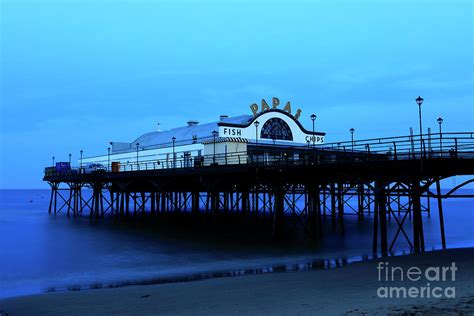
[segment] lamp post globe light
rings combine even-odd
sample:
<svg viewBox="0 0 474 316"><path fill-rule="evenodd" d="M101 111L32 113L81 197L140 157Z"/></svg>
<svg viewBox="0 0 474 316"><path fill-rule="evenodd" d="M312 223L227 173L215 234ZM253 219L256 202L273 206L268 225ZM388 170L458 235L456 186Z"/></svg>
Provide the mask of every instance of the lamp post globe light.
<svg viewBox="0 0 474 316"><path fill-rule="evenodd" d="M312 130L313 134L312 137L313 147L315 147L315 134L314 136L315 130L315 121L317 117L315 114L312 114L310 117L312 121Z"/></svg>
<svg viewBox="0 0 474 316"><path fill-rule="evenodd" d="M258 166L258 127L260 123L258 120L254 122L255 130L255 134L256 150L256 160Z"/></svg>
<svg viewBox="0 0 474 316"><path fill-rule="evenodd" d="M355 129L353 128L350 129L351 137L351 151L354 151L354 135Z"/></svg>
<svg viewBox="0 0 474 316"><path fill-rule="evenodd" d="M420 147L421 151L423 151L422 144L422 115L421 106L423 103L424 99L420 96L415 99L417 100L415 100L418 106L419 110L419 123L420 141Z"/></svg>
<svg viewBox="0 0 474 316"><path fill-rule="evenodd" d="M139 168L139 145L140 145L137 141L136 146L136 157L137 171Z"/></svg>
<svg viewBox="0 0 474 316"><path fill-rule="evenodd" d="M254 123L255 129L255 139L257 145L258 143L258 127L260 123L259 121L255 121Z"/></svg>
<svg viewBox="0 0 474 316"><path fill-rule="evenodd" d="M422 115L421 106L423 103L424 99L420 96L415 99L415 100L418 106L419 112L419 128L420 136L419 134L420 140L420 162L421 170L423 170L423 146L422 127Z"/></svg>
<svg viewBox="0 0 474 316"><path fill-rule="evenodd" d="M110 165L111 165L111 156L110 158L111 152L113 149L113 142L109 142L110 146L109 148L108 146L108 152L109 158L108 156L109 164ZM110 167L109 165L109 167L111 171L111 166Z"/></svg>
<svg viewBox="0 0 474 316"><path fill-rule="evenodd" d="M175 147L176 137L173 136L172 139L172 167L175 168L176 164L176 160Z"/></svg>
<svg viewBox="0 0 474 316"><path fill-rule="evenodd" d="M69 166L71 166L71 160L72 154L70 154L72 153L68 154L69 158Z"/></svg>
<svg viewBox="0 0 474 316"><path fill-rule="evenodd" d="M110 152L111 148L109 147L107 148L108 154L108 161L107 170L110 171Z"/></svg>
<svg viewBox="0 0 474 316"><path fill-rule="evenodd" d="M52 165L54 168L55 164L55 156L52 156Z"/></svg>
<svg viewBox="0 0 474 316"><path fill-rule="evenodd" d="M439 148L440 152L440 156L442 156L442 128L443 118L439 117L438 117L437 121L439 126L439 140L440 150Z"/></svg>
<svg viewBox="0 0 474 316"><path fill-rule="evenodd" d="M82 168L83 162L83 151L81 148L80 153L80 168Z"/></svg>
<svg viewBox="0 0 474 316"><path fill-rule="evenodd" d="M218 132L214 130L212 133L213 137L213 164L217 163L216 162L216 140L218 133Z"/></svg>

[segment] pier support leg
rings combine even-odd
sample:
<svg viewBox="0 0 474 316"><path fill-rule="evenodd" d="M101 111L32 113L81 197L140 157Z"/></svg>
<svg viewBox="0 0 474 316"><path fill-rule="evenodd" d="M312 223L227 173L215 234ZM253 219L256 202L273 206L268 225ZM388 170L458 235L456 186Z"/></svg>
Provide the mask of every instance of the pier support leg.
<svg viewBox="0 0 474 316"><path fill-rule="evenodd" d="M135 217L137 212L137 202L138 196L136 192L131 192L130 195L130 201L131 205L130 210L130 215L131 217ZM133 209L132 211L132 207L133 205Z"/></svg>
<svg viewBox="0 0 474 316"><path fill-rule="evenodd" d="M70 216L71 204L73 197L73 190L74 192L72 185L70 185L69 192L69 198L67 202L68 206L67 213L68 218Z"/></svg>
<svg viewBox="0 0 474 316"><path fill-rule="evenodd" d="M316 217L317 222L318 236L318 240L321 240L323 237L323 226L322 219L321 208L323 207L321 204L321 190L322 186L321 185L317 185L315 195L316 193L315 199L316 197L316 213L317 219Z"/></svg>
<svg viewBox="0 0 474 316"><path fill-rule="evenodd" d="M259 188L257 185L254 190L254 204L253 211L255 215L255 218L258 218L259 214Z"/></svg>
<svg viewBox="0 0 474 316"><path fill-rule="evenodd" d="M125 193L122 191L120 195L120 216L123 220L124 216L125 198Z"/></svg>
<svg viewBox="0 0 474 316"><path fill-rule="evenodd" d="M118 192L114 192L109 188L110 203L109 207L110 207L111 214L115 217L118 217L118 197L119 193Z"/></svg>
<svg viewBox="0 0 474 316"><path fill-rule="evenodd" d="M141 202L140 207L140 212L141 210L140 216L145 217L146 215L146 196L145 192L141 192L140 197Z"/></svg>
<svg viewBox="0 0 474 316"><path fill-rule="evenodd" d="M322 235L321 226L320 201L320 185L316 185L315 187L309 187L308 190L309 221L310 225L311 238L314 240L319 240Z"/></svg>
<svg viewBox="0 0 474 316"><path fill-rule="evenodd" d="M131 194L130 192L126 192L125 195L125 204L126 218L128 219L130 216L130 194Z"/></svg>
<svg viewBox="0 0 474 316"><path fill-rule="evenodd" d="M156 206L155 207L157 215L161 212L161 207L160 209L161 201L161 194L160 192L156 192L155 199Z"/></svg>
<svg viewBox="0 0 474 316"><path fill-rule="evenodd" d="M51 187L51 194L49 208L48 213L51 214L53 210L56 215L57 195L57 191L59 184L57 183L50 183ZM54 210L53 208L54 205Z"/></svg>
<svg viewBox="0 0 474 316"><path fill-rule="evenodd" d="M327 187L326 184L323 186L322 187L322 192L323 196L322 200L323 204L322 202L323 212L323 218L326 219L326 208L327 210L326 201L327 201L326 188Z"/></svg>
<svg viewBox="0 0 474 316"><path fill-rule="evenodd" d="M316 239L317 235L317 231L315 213L315 199L314 188L309 186L308 186L306 190L307 190L307 211L308 213L307 220L306 224L310 233L310 238L314 240Z"/></svg>
<svg viewBox="0 0 474 316"><path fill-rule="evenodd" d="M79 212L79 208L81 187L79 184L74 191L74 201L73 216L75 217L77 216Z"/></svg>
<svg viewBox="0 0 474 316"><path fill-rule="evenodd" d="M338 183L337 186L337 201L338 215L338 219L341 230L341 234L344 235L344 221L343 217L344 211L344 201L343 203L344 196L344 192L342 183Z"/></svg>
<svg viewBox="0 0 474 316"><path fill-rule="evenodd" d="M58 191L58 187L56 187L54 191L54 213L56 216L57 212L57 201ZM59 187L59 184L58 185Z"/></svg>
<svg viewBox="0 0 474 316"><path fill-rule="evenodd" d="M388 253L388 244L387 239L388 241L387 228L387 208L386 210L387 199L385 185L382 181L376 181L375 186L375 194L376 206L378 210L378 213L380 225L380 234L381 248L382 256L386 256Z"/></svg>
<svg viewBox="0 0 474 316"><path fill-rule="evenodd" d="M163 213L167 212L166 211L166 192L162 191L164 192L161 192L160 197L161 204L160 211Z"/></svg>
<svg viewBox="0 0 474 316"><path fill-rule="evenodd" d="M229 211L229 194L228 192L224 192L223 195L223 205L224 211L227 215Z"/></svg>
<svg viewBox="0 0 474 316"><path fill-rule="evenodd" d="M424 251L424 245L423 228L421 212L421 197L420 184L417 178L413 183L412 191L413 215L413 225L414 251L417 252Z"/></svg>
<svg viewBox="0 0 474 316"><path fill-rule="evenodd" d="M213 191L209 194L211 194L211 203L212 221L213 223L217 223L219 215L219 203L220 193L215 191Z"/></svg>
<svg viewBox="0 0 474 316"><path fill-rule="evenodd" d="M436 180L437 198L439 215L440 229L442 244L442 248L445 249L446 249L445 231L444 224L444 219L442 203L441 196L441 189L439 179L437 182Z"/></svg>
<svg viewBox="0 0 474 316"><path fill-rule="evenodd" d="M243 191L241 195L241 202L242 206L241 211L242 209L242 215L246 218L248 217L249 209L249 192L247 191Z"/></svg>
<svg viewBox="0 0 474 316"><path fill-rule="evenodd" d="M192 192L192 213L196 215L199 213L199 192Z"/></svg>
<svg viewBox="0 0 474 316"><path fill-rule="evenodd" d="M100 211L101 193L101 185L99 188L99 185L95 185L93 188L94 200L94 208L95 218L98 219L99 217Z"/></svg>
<svg viewBox="0 0 474 316"><path fill-rule="evenodd" d="M378 252L378 222L379 218L378 211L378 202L376 198L375 203L373 221L373 252L374 256L376 256Z"/></svg>
<svg viewBox="0 0 474 316"><path fill-rule="evenodd" d="M150 214L153 218L156 214L156 194L155 192L151 192L150 195Z"/></svg>
<svg viewBox="0 0 474 316"><path fill-rule="evenodd" d="M229 199L230 209L230 213L235 214L236 212L235 213L234 197L234 193L232 190L229 194Z"/></svg>
<svg viewBox="0 0 474 316"><path fill-rule="evenodd" d="M283 237L284 213L284 189L280 187L276 187L274 191L274 213L273 228L272 237L274 241L278 241Z"/></svg>
<svg viewBox="0 0 474 316"><path fill-rule="evenodd" d="M332 183L330 185L330 189L331 207L331 218L333 229L334 231L336 228L336 194L335 185L336 184Z"/></svg>
<svg viewBox="0 0 474 316"><path fill-rule="evenodd" d="M82 215L84 207L85 207L85 203L83 203L82 190L78 190L78 196L79 204L78 208L79 207L77 212L76 213L77 215L81 214Z"/></svg>
<svg viewBox="0 0 474 316"><path fill-rule="evenodd" d="M105 213L103 202L104 198L103 196L102 187L99 192L100 202L100 217L103 218Z"/></svg>
<svg viewBox="0 0 474 316"><path fill-rule="evenodd" d="M209 189L206 193L205 207L206 215L209 212L210 208L210 194Z"/></svg>
<svg viewBox="0 0 474 316"><path fill-rule="evenodd" d="M358 218L360 222L363 218L364 208L364 185L362 184L358 184Z"/></svg>

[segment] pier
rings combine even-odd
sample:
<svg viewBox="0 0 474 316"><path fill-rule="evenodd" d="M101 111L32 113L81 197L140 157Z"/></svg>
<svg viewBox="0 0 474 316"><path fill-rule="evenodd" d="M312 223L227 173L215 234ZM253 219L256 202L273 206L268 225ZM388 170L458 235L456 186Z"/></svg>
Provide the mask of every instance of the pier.
<svg viewBox="0 0 474 316"><path fill-rule="evenodd" d="M361 140L287 148L256 146L253 151L228 154L215 154L204 158L214 161L209 165L188 164L182 159L176 159L170 167L156 161L143 161L121 165L119 169L98 170L91 173L83 173L79 167L62 173L47 169L44 178L51 187L49 214L65 213L69 216L86 215L95 220L108 216L124 219L136 219L185 218L218 226L225 222L243 226L251 223L276 240L284 240L299 231L305 239L319 240L323 238L322 221L330 221L335 231L344 234L344 217L356 216L359 221L370 217L373 222L373 253L386 254L395 250L397 241L404 238L414 252L424 252L423 218L431 216L431 199L436 200L440 225L440 239L442 247L446 249L442 201L448 198L473 198L473 195L457 194L458 190L474 180L470 179L458 185L446 194L441 192L440 181L455 176L474 175L474 132L407 136ZM386 221L396 221L398 229L389 235ZM92 189L92 195L86 198L82 191L87 188ZM411 232L406 226L411 221Z"/></svg>

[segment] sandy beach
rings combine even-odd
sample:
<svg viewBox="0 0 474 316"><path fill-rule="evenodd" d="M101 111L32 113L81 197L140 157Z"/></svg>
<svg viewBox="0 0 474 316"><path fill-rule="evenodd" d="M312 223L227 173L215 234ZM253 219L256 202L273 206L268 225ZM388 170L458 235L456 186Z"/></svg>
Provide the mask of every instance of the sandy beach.
<svg viewBox="0 0 474 316"><path fill-rule="evenodd" d="M162 314L185 315L193 314L208 315L238 314L245 315L271 314L276 315L329 315L400 314L405 313L439 315L451 314L456 315L463 313L470 315L474 312L474 248L430 252L355 263L344 267L327 270L281 273L213 279L191 282L90 290L74 292L50 293L12 298L0 301L0 311L9 315L102 315L106 314L125 315L151 315ZM406 270L411 267L417 267L423 270L429 267L450 267L454 261L456 266L455 281L451 281L451 272L447 271L447 280L428 284L432 288L436 286L455 288L455 298L420 298L379 298L378 288L382 286L413 287L426 287L426 280L410 281L405 277L404 281L397 280L392 282L379 281L380 274L377 266L396 266Z"/></svg>

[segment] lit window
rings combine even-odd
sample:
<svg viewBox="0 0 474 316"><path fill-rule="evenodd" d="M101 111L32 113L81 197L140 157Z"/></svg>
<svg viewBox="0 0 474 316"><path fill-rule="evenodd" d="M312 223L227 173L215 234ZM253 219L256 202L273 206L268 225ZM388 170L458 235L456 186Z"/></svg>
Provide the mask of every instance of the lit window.
<svg viewBox="0 0 474 316"><path fill-rule="evenodd" d="M292 132L290 128L286 122L279 118L272 118L267 120L263 126L261 132L260 138L276 140L293 140Z"/></svg>

